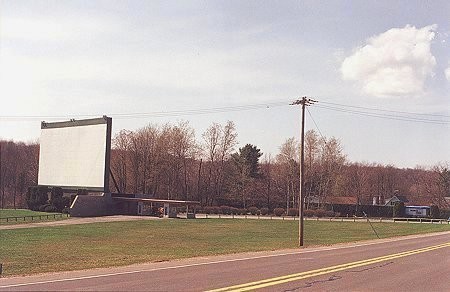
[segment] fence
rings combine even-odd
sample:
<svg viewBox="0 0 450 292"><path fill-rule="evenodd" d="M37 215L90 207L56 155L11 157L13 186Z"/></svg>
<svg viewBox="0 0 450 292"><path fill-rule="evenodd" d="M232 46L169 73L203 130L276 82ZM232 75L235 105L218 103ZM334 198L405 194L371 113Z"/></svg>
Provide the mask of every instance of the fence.
<svg viewBox="0 0 450 292"><path fill-rule="evenodd" d="M52 219L67 217L69 217L69 214L57 213L53 214L43 215L21 216L3 217L0 217L0 223L3 222L10 222L27 221L27 219L31 219L29 221L39 220L43 220L43 218L47 220Z"/></svg>
<svg viewBox="0 0 450 292"><path fill-rule="evenodd" d="M425 223L446 224L450 224L450 221L445 219L414 218L384 218L380 217L375 218L357 217L304 217L304 221L317 221L340 222L367 222L368 218L371 222L400 223ZM197 213L195 218L201 218L232 219L257 219L280 220L298 220L298 217L292 216L281 216L259 215L234 215L212 214L201 214Z"/></svg>

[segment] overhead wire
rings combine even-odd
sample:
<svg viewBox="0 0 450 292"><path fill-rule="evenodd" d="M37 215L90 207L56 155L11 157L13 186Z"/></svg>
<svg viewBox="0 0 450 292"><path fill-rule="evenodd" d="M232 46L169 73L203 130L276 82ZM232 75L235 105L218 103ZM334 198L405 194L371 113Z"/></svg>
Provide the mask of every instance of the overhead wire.
<svg viewBox="0 0 450 292"><path fill-rule="evenodd" d="M450 124L450 120L435 119L416 117L383 113L374 113L374 112L350 109L343 107L331 106L318 104L314 106L317 108L334 111L363 116L368 117L380 118L384 119L402 121L413 122L417 122L431 124L448 125ZM448 117L443 115L441 116Z"/></svg>
<svg viewBox="0 0 450 292"><path fill-rule="evenodd" d="M278 102L271 102L255 104L239 105L235 106L219 107L206 108L170 111L146 112L122 113L110 113L108 115L116 119L143 118L148 117L167 117L184 116L197 115L244 111L262 109L284 106L288 106L288 101L280 101ZM6 115L0 116L0 120L35 120L52 119L75 118L96 117L104 114L81 114L71 115L66 115Z"/></svg>
<svg viewBox="0 0 450 292"><path fill-rule="evenodd" d="M441 117L450 118L450 115L435 114L423 113L412 112L402 111L391 110L376 108L358 106L343 104L335 103L331 102L321 101L320 103L322 104L341 107L346 107L360 109L375 111L384 112L395 113L413 115L428 116L437 117Z"/></svg>
<svg viewBox="0 0 450 292"><path fill-rule="evenodd" d="M310 117L319 133L323 140L326 145L327 141L326 139L319 128L316 122L308 108L306 106L306 109Z"/></svg>
<svg viewBox="0 0 450 292"><path fill-rule="evenodd" d="M438 114L431 114L391 110L342 104L324 101L320 101L313 107L321 109L367 117L410 122L417 122L429 124L450 125L450 116ZM152 118L188 116L223 113L255 110L285 106L289 105L289 100L281 101L252 104L231 106L181 110L165 111L143 112L119 113L113 113L107 114L115 119ZM0 120L21 121L49 120L75 118L82 118L97 117L104 114L78 114L72 115L68 114L66 115L0 115ZM439 117L444 119L436 119ZM310 111L308 111L312 118Z"/></svg>

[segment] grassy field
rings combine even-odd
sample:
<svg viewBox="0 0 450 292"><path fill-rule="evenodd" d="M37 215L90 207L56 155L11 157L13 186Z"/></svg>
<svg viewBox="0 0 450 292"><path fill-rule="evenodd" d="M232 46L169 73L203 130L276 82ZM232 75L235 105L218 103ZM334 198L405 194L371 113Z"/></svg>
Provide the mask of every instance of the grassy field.
<svg viewBox="0 0 450 292"><path fill-rule="evenodd" d="M156 220L124 222L99 223L53 227L32 228L0 231L0 262L3 262L3 272L5 276L46 272L126 265L136 263L162 261L182 258L253 251L272 250L297 247L298 221L265 220L196 219L198 220ZM325 245L377 238L368 223L305 221L305 246ZM387 237L441 231L450 231L450 225L390 223L373 223L380 237Z"/></svg>
<svg viewBox="0 0 450 292"><path fill-rule="evenodd" d="M29 216L44 215L51 214L53 213L42 212L29 210L27 209L0 209L0 218L10 217Z"/></svg>
<svg viewBox="0 0 450 292"><path fill-rule="evenodd" d="M69 218L64 214L61 218L59 213L53 213L34 211L26 209L0 209L0 225L4 225L19 224L34 222L51 221L63 220ZM40 217L42 218L36 217L32 218L26 216L45 216L47 215L51 216L49 218L45 217ZM21 217L16 219L9 219L7 222L5 218L9 217ZM56 214L56 218L52 217Z"/></svg>

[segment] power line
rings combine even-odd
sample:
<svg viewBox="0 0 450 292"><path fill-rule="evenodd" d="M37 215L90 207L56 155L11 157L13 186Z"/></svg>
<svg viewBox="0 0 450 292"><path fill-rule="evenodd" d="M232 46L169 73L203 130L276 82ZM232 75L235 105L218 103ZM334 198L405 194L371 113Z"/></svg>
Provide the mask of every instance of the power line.
<svg viewBox="0 0 450 292"><path fill-rule="evenodd" d="M375 111L384 112L395 113L411 115L429 116L432 117L441 117L450 118L450 115L435 114L421 113L414 112L400 111L391 110L376 108L357 106L350 105L335 103L329 102L325 102L321 101L321 104L326 104L334 106L345 107Z"/></svg>
<svg viewBox="0 0 450 292"><path fill-rule="evenodd" d="M320 109L322 109L367 117L410 122L417 122L429 124L446 125L450 124L450 120L444 119L436 119L436 117L446 118L450 119L450 116L437 114L429 114L413 112L399 111L342 104L330 102L321 102L315 106ZM114 113L106 114L116 119L156 118L200 115L257 110L285 106L289 105L287 100L283 101L231 106L181 110L148 112L120 113ZM88 118L103 115L103 114L47 115L0 115L0 120L15 121L36 121L75 118ZM312 114L308 110L310 117ZM313 122L317 125L313 118Z"/></svg>
<svg viewBox="0 0 450 292"><path fill-rule="evenodd" d="M288 101L281 101L277 102L272 102L255 104L221 107L206 108L194 109L171 111L146 112L124 113L115 113L107 114L117 119L143 118L146 117L167 117L184 116L197 115L244 111L263 109L285 106L288 106ZM31 121L35 120L56 119L75 118L92 117L96 117L104 114L78 114L76 115L30 115L0 116L0 119L5 120L27 120Z"/></svg>
<svg viewBox="0 0 450 292"><path fill-rule="evenodd" d="M327 141L326 139L320 130L317 124L308 108L306 108L307 111L310 117L319 133L323 140L326 145Z"/></svg>
<svg viewBox="0 0 450 292"><path fill-rule="evenodd" d="M417 122L429 124L450 125L450 120L444 120L432 119L412 117L397 115L391 114L375 113L367 111L354 110L348 109L332 106L320 105L316 105L317 108L340 112L369 117L379 118L383 119L403 121L412 122Z"/></svg>

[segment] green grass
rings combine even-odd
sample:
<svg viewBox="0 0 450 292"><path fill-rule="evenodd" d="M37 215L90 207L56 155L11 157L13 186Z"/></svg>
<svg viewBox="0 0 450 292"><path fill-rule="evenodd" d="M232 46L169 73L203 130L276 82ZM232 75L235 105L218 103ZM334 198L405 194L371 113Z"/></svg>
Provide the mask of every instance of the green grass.
<svg viewBox="0 0 450 292"><path fill-rule="evenodd" d="M51 214L53 213L42 212L29 210L27 209L0 209L0 218L11 217L29 216L44 215Z"/></svg>
<svg viewBox="0 0 450 292"><path fill-rule="evenodd" d="M55 221L64 220L68 218L66 215L60 216L60 213L54 213L34 211L26 209L0 209L0 226L5 225L9 225L29 223L37 222L50 221ZM41 217L36 217L32 218L28 216L43 216ZM9 217L19 217L17 218L11 218ZM7 222L5 218L9 218ZM46 215L49 215L48 219ZM53 216L56 214L56 217Z"/></svg>
<svg viewBox="0 0 450 292"><path fill-rule="evenodd" d="M8 230L0 230L0 260L3 264L3 272L5 276L46 272L126 265L136 263L161 261L199 256L205 256L252 251L272 250L297 247L298 229L298 222L276 220L198 219L196 220L153 220L103 223ZM368 223L309 221L305 221L305 246L325 245L376 238ZM450 225L391 223L373 223L380 237L387 237L441 231L450 231Z"/></svg>

